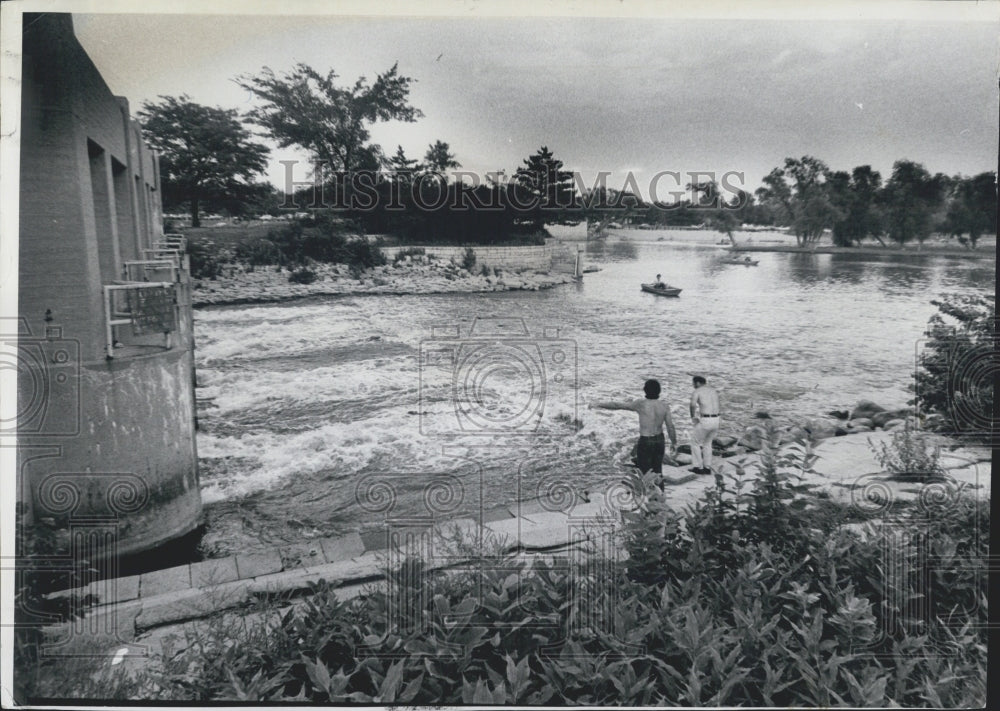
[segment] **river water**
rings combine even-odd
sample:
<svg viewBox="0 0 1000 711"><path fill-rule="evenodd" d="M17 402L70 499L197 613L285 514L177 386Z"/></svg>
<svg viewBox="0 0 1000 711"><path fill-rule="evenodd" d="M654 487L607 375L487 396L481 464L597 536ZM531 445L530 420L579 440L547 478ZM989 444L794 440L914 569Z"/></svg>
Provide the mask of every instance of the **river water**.
<svg viewBox="0 0 1000 711"><path fill-rule="evenodd" d="M702 374L723 394L723 434L739 435L758 409L783 419L819 415L866 397L889 407L905 405L919 341L939 294L994 292L994 262L925 256L899 257L758 253L759 267L720 264L720 251L701 245L655 242L657 233L630 233L629 240L589 246L586 264L601 268L580 282L545 291L411 296L318 297L288 303L203 309L195 312L199 395L215 403L200 413L198 443L208 524L203 546L215 555L356 530L390 517L455 515L546 494L557 498L566 486L584 488L619 479L637 430L633 413L587 411L588 401L641 397L644 378L659 378L684 442L691 375ZM679 298L659 297L639 290L658 273L684 291Z"/></svg>

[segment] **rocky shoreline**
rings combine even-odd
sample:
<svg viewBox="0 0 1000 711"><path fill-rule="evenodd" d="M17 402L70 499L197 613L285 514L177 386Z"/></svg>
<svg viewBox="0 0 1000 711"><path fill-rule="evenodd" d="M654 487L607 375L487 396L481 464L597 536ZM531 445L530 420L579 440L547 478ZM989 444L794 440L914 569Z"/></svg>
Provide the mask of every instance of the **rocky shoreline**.
<svg viewBox="0 0 1000 711"><path fill-rule="evenodd" d="M851 410L832 410L824 416L798 419L789 424L778 426L781 446L802 439L817 442L828 438L877 431L892 432L907 426L914 430L924 428L933 423L930 419L941 416L930 415L922 421L917 417L913 408L886 408L870 400L860 400ZM768 440L768 423L777 421L770 413L761 411L754 414L759 423L746 426L741 436L721 436L713 439L713 451L716 456L726 458L740 454L760 451ZM690 444L681 444L675 459L676 463L683 466L691 463Z"/></svg>
<svg viewBox="0 0 1000 711"><path fill-rule="evenodd" d="M315 280L307 284L289 282L291 270L277 265L251 267L242 265L230 267L225 274L214 279L201 279L193 281L192 306L278 302L312 296L401 295L488 292L547 289L573 281L573 275L529 270L474 269L470 271L450 261L445 261L422 255L407 256L398 262L371 268L359 274L343 264L313 264L308 267L315 275Z"/></svg>

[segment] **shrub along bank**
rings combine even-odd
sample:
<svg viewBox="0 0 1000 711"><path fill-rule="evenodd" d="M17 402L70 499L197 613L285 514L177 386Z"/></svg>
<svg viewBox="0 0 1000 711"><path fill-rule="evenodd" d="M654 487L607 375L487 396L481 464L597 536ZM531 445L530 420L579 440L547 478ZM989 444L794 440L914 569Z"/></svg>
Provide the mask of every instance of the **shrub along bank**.
<svg viewBox="0 0 1000 711"><path fill-rule="evenodd" d="M359 273L365 269L386 264L387 260L378 245L351 232L350 225L328 216L307 220L297 220L281 227L269 230L266 236L250 235L240 238L228 234L227 241L218 243L203 234L190 240L188 246L192 276L197 279L214 279L222 275L228 266L241 265L248 267L278 266L287 267L300 280L312 263L346 264Z"/></svg>

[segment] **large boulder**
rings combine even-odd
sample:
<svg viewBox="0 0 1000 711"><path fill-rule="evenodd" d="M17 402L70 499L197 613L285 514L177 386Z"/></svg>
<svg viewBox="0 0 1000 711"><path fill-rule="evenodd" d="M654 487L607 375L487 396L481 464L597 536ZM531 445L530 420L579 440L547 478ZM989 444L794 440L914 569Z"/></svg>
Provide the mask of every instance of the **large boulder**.
<svg viewBox="0 0 1000 711"><path fill-rule="evenodd" d="M899 409L877 413L870 418L872 421L874 427L885 427L889 421L899 419L904 419L913 412L910 408Z"/></svg>
<svg viewBox="0 0 1000 711"><path fill-rule="evenodd" d="M871 418L866 418L863 417L859 418L854 418L846 423L846 427L850 428L865 427L873 429L875 425Z"/></svg>
<svg viewBox="0 0 1000 711"><path fill-rule="evenodd" d="M839 420L848 420L850 416L849 411L845 410L832 410L827 413L829 416Z"/></svg>
<svg viewBox="0 0 1000 711"><path fill-rule="evenodd" d="M870 432L874 430L870 425L864 424L863 420L851 420L844 425L847 434L855 434L861 432Z"/></svg>
<svg viewBox="0 0 1000 711"><path fill-rule="evenodd" d="M932 413L925 416L923 420L923 427L928 430L937 430L946 428L949 424L947 418L940 414L936 413Z"/></svg>
<svg viewBox="0 0 1000 711"><path fill-rule="evenodd" d="M757 411L754 415L755 418L764 420L771 419L770 414L765 411Z"/></svg>
<svg viewBox="0 0 1000 711"><path fill-rule="evenodd" d="M725 450L735 445L738 441L736 437L727 436L714 437L712 443L714 449Z"/></svg>
<svg viewBox="0 0 1000 711"><path fill-rule="evenodd" d="M783 445L800 440L808 440L810 437L809 432L802 427L797 425L793 425L782 430L780 437L779 444Z"/></svg>
<svg viewBox="0 0 1000 711"><path fill-rule="evenodd" d="M739 445L749 450L758 450L762 449L767 439L767 432L763 427L757 426L749 426L738 441Z"/></svg>
<svg viewBox="0 0 1000 711"><path fill-rule="evenodd" d="M885 422L883 426L884 430L888 431L892 431L902 426L906 423L904 419L894 419Z"/></svg>
<svg viewBox="0 0 1000 711"><path fill-rule="evenodd" d="M691 464L693 460L692 456L690 454L686 454L680 453L675 456L674 459L678 466L685 466Z"/></svg>
<svg viewBox="0 0 1000 711"><path fill-rule="evenodd" d="M805 429L813 439L823 439L835 436L838 425L829 421L817 418L808 420L803 425L803 429Z"/></svg>
<svg viewBox="0 0 1000 711"><path fill-rule="evenodd" d="M678 454L682 454L691 455L691 444L684 443L677 446L676 451Z"/></svg>
<svg viewBox="0 0 1000 711"><path fill-rule="evenodd" d="M887 409L869 400L860 400L855 406L850 414L849 419L854 420L860 418L872 418L875 414L886 411Z"/></svg>

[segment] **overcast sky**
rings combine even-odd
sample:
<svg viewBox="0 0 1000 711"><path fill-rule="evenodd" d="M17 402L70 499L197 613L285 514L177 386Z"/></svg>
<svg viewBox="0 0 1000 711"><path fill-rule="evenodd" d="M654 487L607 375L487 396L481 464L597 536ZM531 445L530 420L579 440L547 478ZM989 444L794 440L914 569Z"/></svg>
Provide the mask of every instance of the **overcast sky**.
<svg viewBox="0 0 1000 711"><path fill-rule="evenodd" d="M998 149L998 82L1000 22L993 3L990 21L960 21L962 3L938 3L952 8L925 12L922 19L815 20L561 17L538 18L74 14L76 33L114 93L128 97L134 114L147 99L187 93L195 102L245 110L253 99L232 78L268 66L280 73L303 61L322 72L332 68L348 83L363 75L371 79L398 61L401 73L415 78L410 101L426 115L413 124L377 125L372 135L391 154L399 143L411 157L420 157L433 140L446 140L466 170L512 172L526 156L545 144L571 169L583 172L612 171L609 185L619 187L626 171L635 171L643 194L658 171L742 171L749 191L787 156L815 155L836 170L869 163L887 177L896 159L919 160L932 172L973 174L996 169ZM292 151L275 151L269 178L278 185L284 181L279 159L301 157ZM660 193L677 188L672 178L662 179ZM197 7L212 9L210 0Z"/></svg>

